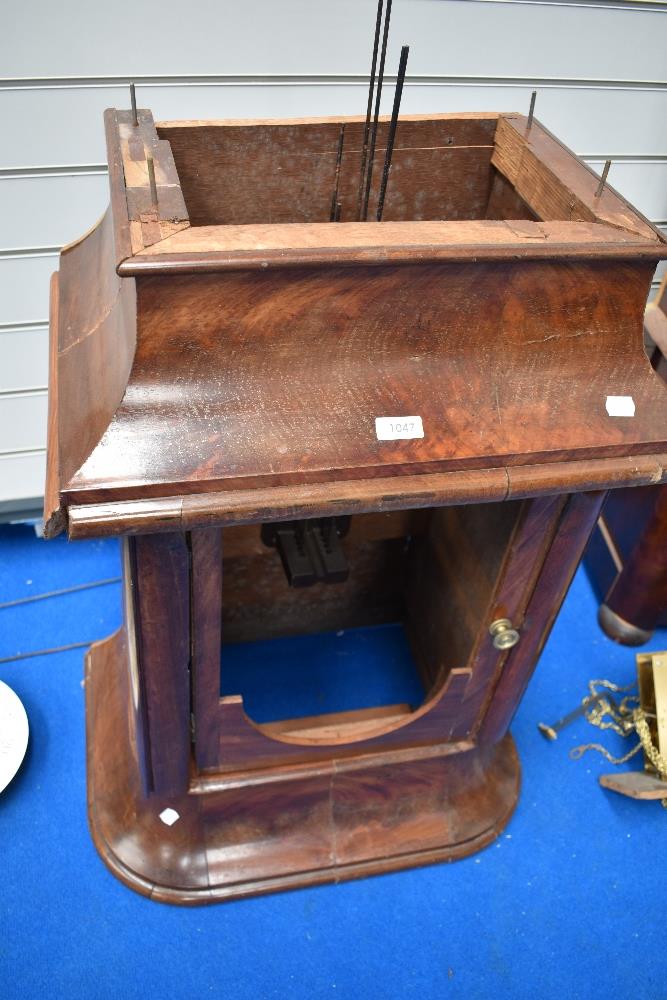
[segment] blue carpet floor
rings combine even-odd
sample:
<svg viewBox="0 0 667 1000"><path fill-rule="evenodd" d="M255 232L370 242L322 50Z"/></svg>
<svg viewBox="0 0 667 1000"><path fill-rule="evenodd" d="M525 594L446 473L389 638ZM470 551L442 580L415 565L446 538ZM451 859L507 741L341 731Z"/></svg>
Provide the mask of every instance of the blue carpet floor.
<svg viewBox="0 0 667 1000"><path fill-rule="evenodd" d="M667 813L660 805L635 803L599 789L596 776L611 766L592 754L575 763L567 757L570 747L600 735L581 721L550 745L536 730L537 721L552 721L579 703L589 678L603 676L625 684L634 679L634 651L615 646L596 628L596 603L583 572L578 575L512 728L523 763L523 793L514 819L496 844L469 860L342 884L197 909L166 907L135 895L112 877L96 855L86 826L82 649L0 664L0 677L22 697L31 723L31 743L22 771L0 798L0 998L109 998L395 998L627 998L654 1000L667 997L667 952L660 926L667 882L664 859ZM114 542L72 543L39 541L28 526L0 528L0 603L119 574L118 548ZM93 640L108 635L120 622L120 590L115 583L94 590L0 610L0 658L37 649ZM322 638L323 654L356 662L360 675L374 660L373 644L389 642L389 630L368 631L336 648L334 636ZM646 648L667 649L667 633L661 632ZM249 664L247 650L236 650L236 668ZM607 745L618 752L620 740L608 735Z"/></svg>

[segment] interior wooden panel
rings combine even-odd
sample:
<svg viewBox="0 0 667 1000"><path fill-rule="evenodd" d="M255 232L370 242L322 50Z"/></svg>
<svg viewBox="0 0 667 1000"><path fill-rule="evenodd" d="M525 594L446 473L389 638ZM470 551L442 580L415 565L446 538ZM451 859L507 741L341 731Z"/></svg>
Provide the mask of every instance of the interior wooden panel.
<svg viewBox="0 0 667 1000"><path fill-rule="evenodd" d="M493 166L491 170L490 192L485 215L487 220L517 220L536 221L540 218L521 197L507 178Z"/></svg>
<svg viewBox="0 0 667 1000"><path fill-rule="evenodd" d="M529 130L524 116L501 116L498 122L492 163L510 182L519 194L543 220L573 220L607 223L652 239L665 240L653 226L607 184L598 194L599 177L547 130L536 121Z"/></svg>
<svg viewBox="0 0 667 1000"><path fill-rule="evenodd" d="M430 517L430 510L396 510L351 517L344 544L401 538L420 534L427 530ZM223 528L223 547L224 559L242 556L264 556L270 551L261 538L261 526L257 524L244 524Z"/></svg>
<svg viewBox="0 0 667 1000"><path fill-rule="evenodd" d="M403 538L367 541L342 540L342 547L352 568L348 581L337 584L320 583L307 588L289 588L277 550L266 546L262 554L223 559L223 587L222 634L223 644L373 625L401 620L404 609L402 587L406 569L406 554Z"/></svg>
<svg viewBox="0 0 667 1000"><path fill-rule="evenodd" d="M341 120L328 121L254 124L202 123L195 129L180 123L158 124L158 134L170 142L191 222L195 226L233 224L312 222L329 222ZM491 177L490 164L497 118L461 118L401 119L397 130L391 176L383 217L386 221L484 219ZM346 121L339 191L343 221L355 220L360 166L362 123ZM379 123L372 185L368 216L373 219L386 149L387 121Z"/></svg>
<svg viewBox="0 0 667 1000"><path fill-rule="evenodd" d="M404 615L403 583L406 569L408 539L427 530L431 512L427 510L411 510L355 516L351 519L348 532L340 541L351 568L348 582L333 585L319 584L301 590L288 587L277 550L262 543L260 525L243 525L223 529L223 562L222 643L237 642L399 621Z"/></svg>
<svg viewBox="0 0 667 1000"><path fill-rule="evenodd" d="M261 544L259 525L224 529L223 557L222 635L224 643L404 621L426 690L445 672L465 667L497 582L502 559L522 502L516 501L503 504L480 504L421 511L363 515L352 518L349 534L340 541L350 564L350 577L346 583L297 589L288 587L277 551Z"/></svg>
<svg viewBox="0 0 667 1000"><path fill-rule="evenodd" d="M494 592L504 555L522 503L515 501L502 504L480 504L446 507L434 510L428 533L415 540L411 550L409 583L407 589L407 629L416 661L428 691L440 675L468 665L476 638Z"/></svg>

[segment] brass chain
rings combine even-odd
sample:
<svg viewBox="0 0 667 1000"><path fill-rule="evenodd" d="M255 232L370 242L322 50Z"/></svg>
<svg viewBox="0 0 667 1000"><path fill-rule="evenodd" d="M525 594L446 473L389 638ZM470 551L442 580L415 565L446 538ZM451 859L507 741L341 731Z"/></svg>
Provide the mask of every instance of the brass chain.
<svg viewBox="0 0 667 1000"><path fill-rule="evenodd" d="M589 750L595 750L611 763L617 765L625 763L642 750L662 780L667 782L667 762L653 743L646 715L639 703L639 696L635 694L626 694L617 705L602 697L585 715L589 723L602 730L612 730L624 739L633 733L637 734L639 741L629 752L617 759L605 747L598 743L583 744L572 749L569 755L571 759L579 759ZM631 692L637 685L620 686L606 680L597 679L589 682L589 697L598 697L601 689L616 693ZM667 808L667 796L662 801L663 807Z"/></svg>

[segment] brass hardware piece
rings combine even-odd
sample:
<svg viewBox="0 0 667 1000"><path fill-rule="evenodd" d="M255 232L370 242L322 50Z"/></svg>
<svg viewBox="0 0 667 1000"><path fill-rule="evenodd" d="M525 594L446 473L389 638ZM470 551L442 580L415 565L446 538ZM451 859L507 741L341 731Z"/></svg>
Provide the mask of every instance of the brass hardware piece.
<svg viewBox="0 0 667 1000"><path fill-rule="evenodd" d="M511 620L503 618L493 621L489 628L489 632L492 637L493 644L496 649L504 651L514 647L518 642L520 637L519 633L513 626Z"/></svg>
<svg viewBox="0 0 667 1000"><path fill-rule="evenodd" d="M560 731L582 716L588 711L596 706L604 699L609 701L613 701L610 696L601 693L592 695L584 699L579 706L551 725L542 723L538 723L538 728L545 737L550 740L556 740Z"/></svg>

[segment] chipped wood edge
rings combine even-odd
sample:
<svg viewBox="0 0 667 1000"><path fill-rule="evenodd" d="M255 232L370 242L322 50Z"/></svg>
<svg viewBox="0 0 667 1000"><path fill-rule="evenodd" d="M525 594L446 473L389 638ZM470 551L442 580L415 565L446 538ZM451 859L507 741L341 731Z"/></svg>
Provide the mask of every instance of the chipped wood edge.
<svg viewBox="0 0 667 1000"><path fill-rule="evenodd" d="M169 141L159 138L150 111L140 110L138 131L136 138L146 154L152 154L157 166L159 180L158 191L168 189L174 196L178 209L173 218L160 219L159 212L150 211L140 212L136 218L132 214L128 197L129 179L139 183L139 188L149 188L147 169L135 168L139 162L131 156L130 139L126 118L130 114L107 108L104 115L107 141L107 151L117 259L117 272L120 276L124 264L143 249L152 247L190 226L188 214ZM175 177L176 183L169 182L168 176ZM151 133L147 139L146 131Z"/></svg>

